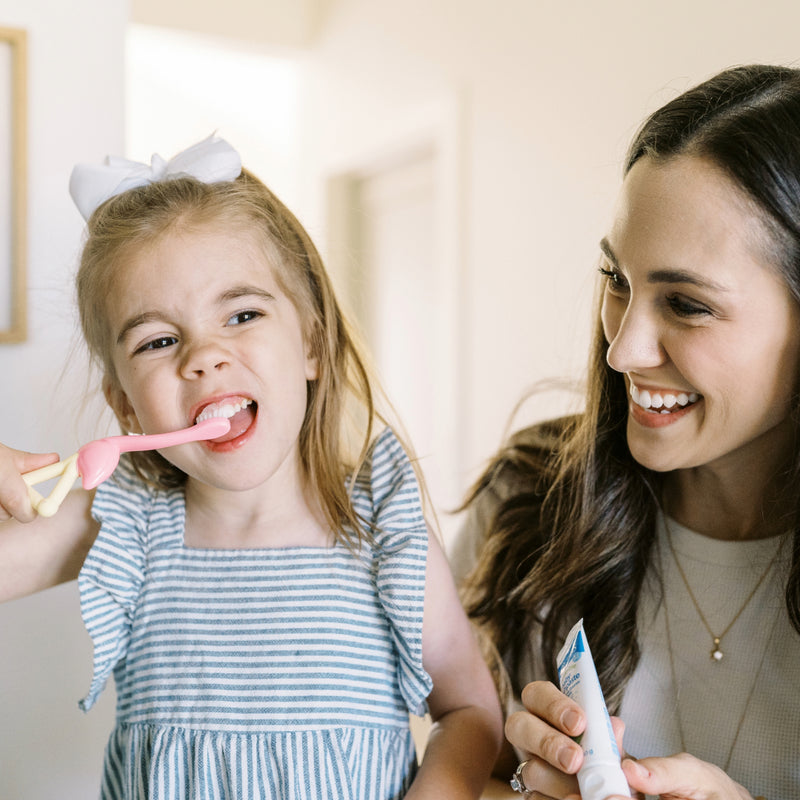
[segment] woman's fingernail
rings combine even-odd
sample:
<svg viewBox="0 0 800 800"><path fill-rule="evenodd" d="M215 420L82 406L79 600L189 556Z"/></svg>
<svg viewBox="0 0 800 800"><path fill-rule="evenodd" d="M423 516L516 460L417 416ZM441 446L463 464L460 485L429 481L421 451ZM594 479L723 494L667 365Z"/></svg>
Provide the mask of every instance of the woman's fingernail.
<svg viewBox="0 0 800 800"><path fill-rule="evenodd" d="M563 721L564 726L568 730L574 730L579 723L581 718L579 713L574 710L569 710L564 714Z"/></svg>
<svg viewBox="0 0 800 800"><path fill-rule="evenodd" d="M565 746L559 750L557 755L558 761L562 769L567 772L571 772L573 763L575 759L576 754L573 748Z"/></svg>

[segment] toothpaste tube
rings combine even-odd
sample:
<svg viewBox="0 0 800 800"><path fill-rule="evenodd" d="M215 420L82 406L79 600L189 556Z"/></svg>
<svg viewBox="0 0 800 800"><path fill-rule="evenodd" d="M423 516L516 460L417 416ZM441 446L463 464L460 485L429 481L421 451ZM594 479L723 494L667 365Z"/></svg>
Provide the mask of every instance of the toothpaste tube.
<svg viewBox="0 0 800 800"><path fill-rule="evenodd" d="M571 630L557 658L558 673L561 691L577 703L584 710L587 720L585 731L577 740L583 749L584 760L577 776L583 800L603 800L610 795L622 795L630 798L630 791L620 764L620 753L616 743L608 713L581 619Z"/></svg>

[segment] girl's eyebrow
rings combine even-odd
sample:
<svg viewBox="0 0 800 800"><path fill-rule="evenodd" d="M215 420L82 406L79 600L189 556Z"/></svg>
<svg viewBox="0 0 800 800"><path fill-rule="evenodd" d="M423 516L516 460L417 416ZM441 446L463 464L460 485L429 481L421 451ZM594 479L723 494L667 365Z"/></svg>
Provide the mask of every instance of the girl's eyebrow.
<svg viewBox="0 0 800 800"><path fill-rule="evenodd" d="M700 277L696 274L686 270L674 268L664 268L648 272L647 281L652 284L661 283L684 283L708 290L719 292L728 292L727 288L720 284ZM600 240L600 248L604 255L616 269L620 269L618 261L606 237Z"/></svg>
<svg viewBox="0 0 800 800"><path fill-rule="evenodd" d="M122 325L119 333L116 339L116 344L121 345L129 333L138 326L163 320L163 315L159 312L153 311L149 311L134 316L130 318Z"/></svg>
<svg viewBox="0 0 800 800"><path fill-rule="evenodd" d="M218 305L244 297L253 297L269 301L274 301L276 296L261 288L250 285L238 285L230 288L221 293L217 299ZM122 344L127 335L134 329L139 326L153 322L163 321L165 317L164 313L159 311L147 311L129 318L122 326L116 340L117 345Z"/></svg>
<svg viewBox="0 0 800 800"><path fill-rule="evenodd" d="M256 286L244 284L226 290L218 298L219 303L244 297L251 296L270 301L275 301L275 296L266 290Z"/></svg>

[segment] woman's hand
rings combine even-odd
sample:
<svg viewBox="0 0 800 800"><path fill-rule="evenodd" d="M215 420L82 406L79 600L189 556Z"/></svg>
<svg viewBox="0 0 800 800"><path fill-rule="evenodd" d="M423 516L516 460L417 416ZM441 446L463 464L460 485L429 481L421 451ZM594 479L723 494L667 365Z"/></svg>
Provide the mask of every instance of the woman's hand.
<svg viewBox="0 0 800 800"><path fill-rule="evenodd" d="M693 756L685 753L665 758L647 758L636 761L629 759L625 759L622 766L631 789L650 795L658 795L664 800L753 800L752 795L715 765L701 761Z"/></svg>
<svg viewBox="0 0 800 800"><path fill-rule="evenodd" d="M525 786L529 791L553 798L562 798L570 794L579 794L579 789L575 775L583 761L583 750L571 737L577 736L584 731L586 724L585 714L581 708L549 682L533 682L524 687L521 698L526 710L513 713L508 717L505 729L508 740L518 749L531 754L522 772L522 778Z"/></svg>
<svg viewBox="0 0 800 800"><path fill-rule="evenodd" d="M522 776L525 786L532 795L552 798L579 797L580 792L576 775L583 762L583 750L572 738L581 734L586 728L586 717L581 707L565 695L552 682L532 682L524 688L521 699L526 710L511 714L506 721L506 737L519 750L527 752L530 756L523 769ZM624 725L619 718L611 717L612 726L621 754Z"/></svg>
<svg viewBox="0 0 800 800"><path fill-rule="evenodd" d="M12 518L22 522L31 522L37 517L30 501L27 486L21 477L22 474L59 461L57 454L34 454L9 448L0 444L0 522Z"/></svg>

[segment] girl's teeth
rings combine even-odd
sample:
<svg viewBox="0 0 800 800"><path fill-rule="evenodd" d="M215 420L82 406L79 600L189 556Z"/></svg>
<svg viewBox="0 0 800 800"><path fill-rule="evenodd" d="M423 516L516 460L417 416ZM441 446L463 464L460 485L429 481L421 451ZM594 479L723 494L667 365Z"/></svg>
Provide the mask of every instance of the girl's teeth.
<svg viewBox="0 0 800 800"><path fill-rule="evenodd" d="M204 409L198 416L195 422L198 423L210 418L216 417L231 418L237 413L251 404L253 400L243 399L236 403L211 404Z"/></svg>

